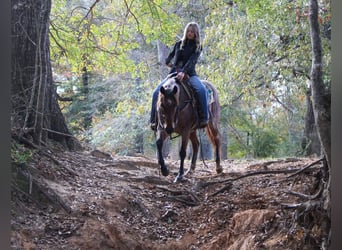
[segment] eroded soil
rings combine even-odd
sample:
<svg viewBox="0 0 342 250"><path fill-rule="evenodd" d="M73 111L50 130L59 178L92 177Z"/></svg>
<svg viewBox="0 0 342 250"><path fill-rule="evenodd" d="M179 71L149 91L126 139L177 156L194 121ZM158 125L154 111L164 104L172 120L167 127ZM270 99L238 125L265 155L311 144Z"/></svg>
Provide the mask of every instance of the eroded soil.
<svg viewBox="0 0 342 250"><path fill-rule="evenodd" d="M293 158L264 161L250 160L227 160L221 163L225 172L219 175L215 174L215 162L206 161L208 168L199 161L195 172L180 183L173 183L178 167L178 162L167 160L171 174L167 177L160 176L156 159L150 159L143 156L131 157L112 157L100 151L69 152L56 150L56 152L35 153L31 166L17 166L13 171L13 177L17 184L12 184L12 226L11 245L13 249L170 249L247 249L319 249L324 235L322 228L314 213L303 213L298 209L292 208L305 201L304 197L294 192L311 195L318 191L321 165L319 161L305 171L295 174L296 170L301 169L319 159L313 158Z"/></svg>

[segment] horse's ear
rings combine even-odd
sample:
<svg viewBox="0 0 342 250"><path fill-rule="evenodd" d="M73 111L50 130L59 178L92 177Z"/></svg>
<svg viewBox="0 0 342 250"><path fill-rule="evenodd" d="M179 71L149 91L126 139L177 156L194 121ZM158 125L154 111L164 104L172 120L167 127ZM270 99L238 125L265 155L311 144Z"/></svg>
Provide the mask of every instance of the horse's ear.
<svg viewBox="0 0 342 250"><path fill-rule="evenodd" d="M173 94L176 94L178 90L177 86L174 86L173 90Z"/></svg>
<svg viewBox="0 0 342 250"><path fill-rule="evenodd" d="M165 89L162 85L160 88L160 92L164 95L165 95Z"/></svg>
<svg viewBox="0 0 342 250"><path fill-rule="evenodd" d="M169 80L169 78L173 78L177 76L178 73L176 72L172 72L174 73L170 73L167 77Z"/></svg>
<svg viewBox="0 0 342 250"><path fill-rule="evenodd" d="M174 79L177 84L181 84L181 82L178 78L174 77Z"/></svg>

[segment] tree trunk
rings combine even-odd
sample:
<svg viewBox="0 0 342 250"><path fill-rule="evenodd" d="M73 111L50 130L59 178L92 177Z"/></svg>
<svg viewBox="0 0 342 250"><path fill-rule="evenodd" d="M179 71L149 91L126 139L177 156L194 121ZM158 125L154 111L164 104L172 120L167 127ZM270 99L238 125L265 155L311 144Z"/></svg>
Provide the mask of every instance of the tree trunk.
<svg viewBox="0 0 342 250"><path fill-rule="evenodd" d="M316 128L314 114L313 107L311 99L311 89L308 89L306 95L306 106L307 108L305 118L305 122L304 135L302 141L302 147L305 156L314 155L312 154L320 155L321 153L321 147Z"/></svg>
<svg viewBox="0 0 342 250"><path fill-rule="evenodd" d="M199 132L197 132L200 144L199 146L199 150L198 159L200 160L204 159L205 160L209 160L213 158L213 149L209 139L204 130L199 130Z"/></svg>
<svg viewBox="0 0 342 250"><path fill-rule="evenodd" d="M159 68L160 80L164 79L167 75L169 70L165 64L165 61L168 55L169 51L168 47L164 44L158 40L157 42L158 56L158 63L160 66ZM164 158L168 157L170 153L171 147L171 142L169 138L167 138L164 142L162 152Z"/></svg>
<svg viewBox="0 0 342 250"><path fill-rule="evenodd" d="M222 139L221 154L222 152L221 156L221 160L225 160L228 159L229 155L228 157L228 129L225 127L220 128L222 129Z"/></svg>
<svg viewBox="0 0 342 250"><path fill-rule="evenodd" d="M322 77L322 51L319 27L318 18L318 5L317 0L310 0L310 24L311 32L312 54L311 82L313 108L315 120L316 125L318 134L322 147L323 152L330 169L331 159L331 130L330 132L331 126L330 99L330 82L329 86L325 86Z"/></svg>
<svg viewBox="0 0 342 250"><path fill-rule="evenodd" d="M59 142L69 149L74 149L80 146L79 142L73 138L68 129L63 115L59 107L57 100L56 86L53 83L50 59L49 42L49 18L51 6L51 0L12 0L11 4L12 10L11 16L12 42L12 59L11 63L12 71L11 99L12 105L11 120L12 124L12 135L16 135L22 138L30 139L35 145L39 146L46 143L48 138L53 140Z"/></svg>
<svg viewBox="0 0 342 250"><path fill-rule="evenodd" d="M82 76L83 90L84 98L84 102L87 103L89 99L89 74L85 65L82 70L83 71ZM83 128L88 131L91 126L92 122L92 117L90 113L85 110L84 109L83 122Z"/></svg>
<svg viewBox="0 0 342 250"><path fill-rule="evenodd" d="M328 83L325 87L322 76L322 49L320 37L320 33L318 19L318 5L317 0L310 0L310 29L311 33L312 55L311 81L312 97L313 107L316 127L321 144L323 153L326 161L323 176L324 190L322 194L322 200L323 208L325 212L324 216L321 216L322 223L322 227L326 234L326 236L321 247L326 250L330 244L330 230L331 218L330 214L331 208L330 195L331 173L331 122L330 83Z"/></svg>
<svg viewBox="0 0 342 250"><path fill-rule="evenodd" d="M160 79L164 79L167 75L169 71L169 70L165 64L165 61L168 55L169 51L168 47L165 44L161 43L158 39L157 43L158 53L158 63L160 66Z"/></svg>

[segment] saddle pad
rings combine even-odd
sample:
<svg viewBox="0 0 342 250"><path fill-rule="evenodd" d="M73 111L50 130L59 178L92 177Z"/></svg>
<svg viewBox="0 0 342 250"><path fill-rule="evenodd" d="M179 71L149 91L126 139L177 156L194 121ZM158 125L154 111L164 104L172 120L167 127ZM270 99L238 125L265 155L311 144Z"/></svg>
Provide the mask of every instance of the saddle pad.
<svg viewBox="0 0 342 250"><path fill-rule="evenodd" d="M214 100L213 93L213 92L211 88L207 86L208 96L208 103L209 105L215 102Z"/></svg>

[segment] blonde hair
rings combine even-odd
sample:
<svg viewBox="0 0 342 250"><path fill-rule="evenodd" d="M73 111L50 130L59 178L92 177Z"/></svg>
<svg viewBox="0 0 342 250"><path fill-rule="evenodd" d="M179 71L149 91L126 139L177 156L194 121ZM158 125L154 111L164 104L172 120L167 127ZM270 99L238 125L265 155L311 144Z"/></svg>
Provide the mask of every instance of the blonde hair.
<svg viewBox="0 0 342 250"><path fill-rule="evenodd" d="M186 26L184 30L181 44L181 49L184 46L187 40L187 32L190 27L193 28L195 35L196 51L199 51L201 49L201 45L200 32L199 25L195 22L189 22Z"/></svg>

